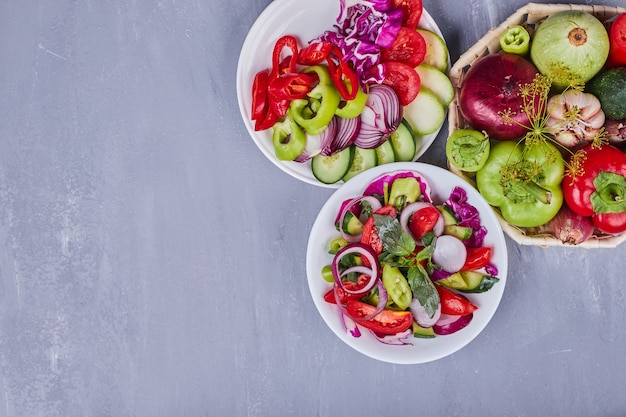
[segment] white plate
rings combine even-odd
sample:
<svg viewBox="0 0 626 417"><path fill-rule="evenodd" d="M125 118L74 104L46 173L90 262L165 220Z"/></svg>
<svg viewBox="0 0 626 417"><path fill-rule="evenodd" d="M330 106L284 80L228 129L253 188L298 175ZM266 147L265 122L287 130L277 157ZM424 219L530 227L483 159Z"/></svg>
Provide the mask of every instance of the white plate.
<svg viewBox="0 0 626 417"><path fill-rule="evenodd" d="M322 318L336 335L354 349L372 358L387 362L401 364L412 364L430 362L454 353L472 341L486 326L493 316L499 304L505 288L508 262L506 244L502 230L491 208L478 192L459 177L442 168L418 162L404 162L375 167L354 177L333 193L322 208L313 225L308 242L306 262L306 268L309 287L313 300ZM390 345L381 343L368 331L362 328L361 337L357 338L346 332L342 324L341 314L337 306L324 301L323 296L333 286L322 278L321 271L324 266L331 263L332 257L328 252L329 242L338 235L333 223L337 212L344 199L360 196L369 182L380 175L400 170L410 170L419 172L428 182L432 189L432 197L435 204L446 200L455 186L461 186L466 190L469 202L479 210L481 222L488 230L484 245L494 247L492 261L497 268L499 281L489 291L479 294L465 294L470 301L479 307L474 313L473 321L466 327L458 332L429 339L412 338L413 345Z"/></svg>
<svg viewBox="0 0 626 417"><path fill-rule="evenodd" d="M257 72L270 67L273 48L277 39L286 34L297 36L300 45L305 45L311 40L319 36L326 30L332 30L339 12L339 0L318 0L314 1L294 0L274 0L260 15L250 30L245 40L240 54L237 71L237 94L240 111L247 129L255 143L267 158L282 170L292 176L310 184L331 188L338 188L344 183L325 184L317 180L312 174L310 162L302 163L278 160L275 155L271 138L271 129L259 132L255 131L251 116L251 94L253 78ZM443 38L442 33L428 12L424 9L419 26L435 32ZM416 153L415 161L424 154L439 133L440 127L436 132L423 137Z"/></svg>

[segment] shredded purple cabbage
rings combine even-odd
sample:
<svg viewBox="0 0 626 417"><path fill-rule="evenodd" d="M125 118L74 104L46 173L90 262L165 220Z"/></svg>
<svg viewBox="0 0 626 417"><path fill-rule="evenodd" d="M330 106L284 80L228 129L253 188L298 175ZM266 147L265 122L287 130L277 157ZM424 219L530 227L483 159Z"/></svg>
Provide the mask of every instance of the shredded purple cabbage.
<svg viewBox="0 0 626 417"><path fill-rule="evenodd" d="M456 185L445 204L452 209L458 220L458 226L471 227L473 230L472 236L464 242L467 247L481 247L488 230L481 224L479 212L475 207L467 202L467 192L461 187Z"/></svg>
<svg viewBox="0 0 626 417"><path fill-rule="evenodd" d="M395 179L408 177L412 177L416 179L420 185L421 193L424 200L426 202L432 203L431 192L430 186L420 174L414 171L408 171L401 170L383 174L371 181L363 192L363 195L380 196L384 196L385 192L385 183L390 191L392 183Z"/></svg>
<svg viewBox="0 0 626 417"><path fill-rule="evenodd" d="M379 65L381 48L389 48L397 36L402 24L402 9L392 9L391 0L371 0L367 1L351 0L341 0L340 13L334 26L335 30L324 32L318 39L322 41L330 42L338 47L344 56L344 60L351 63L357 74L362 88L369 82L381 83L384 77L383 67Z"/></svg>

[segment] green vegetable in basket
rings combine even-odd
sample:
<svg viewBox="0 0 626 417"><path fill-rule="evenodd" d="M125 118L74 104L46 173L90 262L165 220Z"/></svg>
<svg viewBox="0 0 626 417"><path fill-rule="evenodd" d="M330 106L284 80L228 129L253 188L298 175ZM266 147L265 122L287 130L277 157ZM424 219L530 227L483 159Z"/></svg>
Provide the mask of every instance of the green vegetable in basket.
<svg viewBox="0 0 626 417"><path fill-rule="evenodd" d="M530 34L522 25L514 25L507 28L500 37L499 41L501 48L504 52L511 53L524 56L527 55L530 49Z"/></svg>
<svg viewBox="0 0 626 417"><path fill-rule="evenodd" d="M487 160L490 150L490 143L489 138L479 131L472 129L458 129L451 134L446 144L446 155L450 163L455 167L462 171L469 172L475 172L482 168Z"/></svg>
<svg viewBox="0 0 626 417"><path fill-rule="evenodd" d="M536 227L548 223L559 211L563 202L563 194L560 186L564 173L564 162L560 152L555 146L546 141L533 142L526 145L512 141L502 141L492 146L487 162L476 174L476 185L482 195L491 205L499 208L503 217L508 223L520 227Z"/></svg>

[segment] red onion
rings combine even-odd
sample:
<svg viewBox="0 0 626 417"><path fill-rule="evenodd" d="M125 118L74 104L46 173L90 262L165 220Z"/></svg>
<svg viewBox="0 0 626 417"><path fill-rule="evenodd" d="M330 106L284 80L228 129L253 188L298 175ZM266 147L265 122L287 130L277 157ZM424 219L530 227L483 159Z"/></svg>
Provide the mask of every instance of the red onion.
<svg viewBox="0 0 626 417"><path fill-rule="evenodd" d="M556 237L566 244L577 245L587 240L594 232L594 226L591 217L578 215L574 212L564 203L559 212L549 223Z"/></svg>
<svg viewBox="0 0 626 417"><path fill-rule="evenodd" d="M321 134L321 154L327 156L332 155L350 146L356 138L360 130L361 121L360 118L341 118L335 115L331 120L327 127Z"/></svg>
<svg viewBox="0 0 626 417"><path fill-rule="evenodd" d="M403 108L400 103L398 96L392 88L383 84L377 84L369 88L366 105L360 116L361 126L358 134L354 142L356 146L366 149L372 149L377 147L387 140L400 124L403 116Z"/></svg>
<svg viewBox="0 0 626 417"><path fill-rule="evenodd" d="M294 161L300 163L305 162L312 158L318 154L322 152L321 135L315 136L307 136L307 140L305 148L303 151Z"/></svg>
<svg viewBox="0 0 626 417"><path fill-rule="evenodd" d="M473 313L466 315L459 315L461 316L453 315L441 314L441 317L433 327L434 332L438 335L446 335L454 333L466 327L470 323L473 318Z"/></svg>
<svg viewBox="0 0 626 417"><path fill-rule="evenodd" d="M460 106L462 114L472 128L486 131L490 137L500 140L511 140L525 135L529 122L528 116L522 109L523 100L520 91L520 86L531 83L538 71L533 63L521 56L507 53L498 53L485 56L472 65L466 74L461 87L460 96ZM505 124L502 118L503 112L509 112L515 123Z"/></svg>
<svg viewBox="0 0 626 417"><path fill-rule="evenodd" d="M352 243L360 241L361 234L355 235L350 235L345 232L342 227L345 215L349 212L352 212L353 214L360 213L360 207L354 207L360 204L364 201L368 202L372 209L372 211L375 211L382 207L382 202L381 204L379 200L372 196L362 196L353 199L350 201L343 203L337 218L336 222L339 226L340 233L342 237L347 241Z"/></svg>
<svg viewBox="0 0 626 417"><path fill-rule="evenodd" d="M412 341L414 340L413 332L411 328L410 328L402 332L391 335L379 335L374 332L371 333L376 337L376 339L382 343L390 345L413 345Z"/></svg>
<svg viewBox="0 0 626 417"><path fill-rule="evenodd" d="M610 144L616 145L620 145L626 142L626 120L614 120L606 119L604 124L606 135L606 137Z"/></svg>
<svg viewBox="0 0 626 417"><path fill-rule="evenodd" d="M440 319L441 315L441 303L438 305L434 315L430 317L425 308L421 305L417 299L413 299L411 303L409 308L411 312L416 323L422 327L428 328L433 326Z"/></svg>

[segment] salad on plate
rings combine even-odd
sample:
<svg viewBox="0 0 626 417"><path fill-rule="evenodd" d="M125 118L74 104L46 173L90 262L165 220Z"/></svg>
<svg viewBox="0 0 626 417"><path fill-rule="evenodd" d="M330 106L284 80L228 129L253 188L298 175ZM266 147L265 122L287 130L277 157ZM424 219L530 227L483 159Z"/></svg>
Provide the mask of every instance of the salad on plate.
<svg viewBox="0 0 626 417"><path fill-rule="evenodd" d="M263 57L266 64L254 72L244 104L240 93L240 106L249 130L257 142L281 168L287 166L301 174L303 165L310 173L298 175L310 182L330 186L343 182L372 167L393 162L416 160L433 140L444 122L447 108L454 96L452 84L447 76L449 53L442 36L422 6L421 0L364 0L358 1L322 0L338 4L339 11L334 23L328 21L325 28L312 37L304 38L293 30L288 29L272 40L272 52Z"/></svg>

